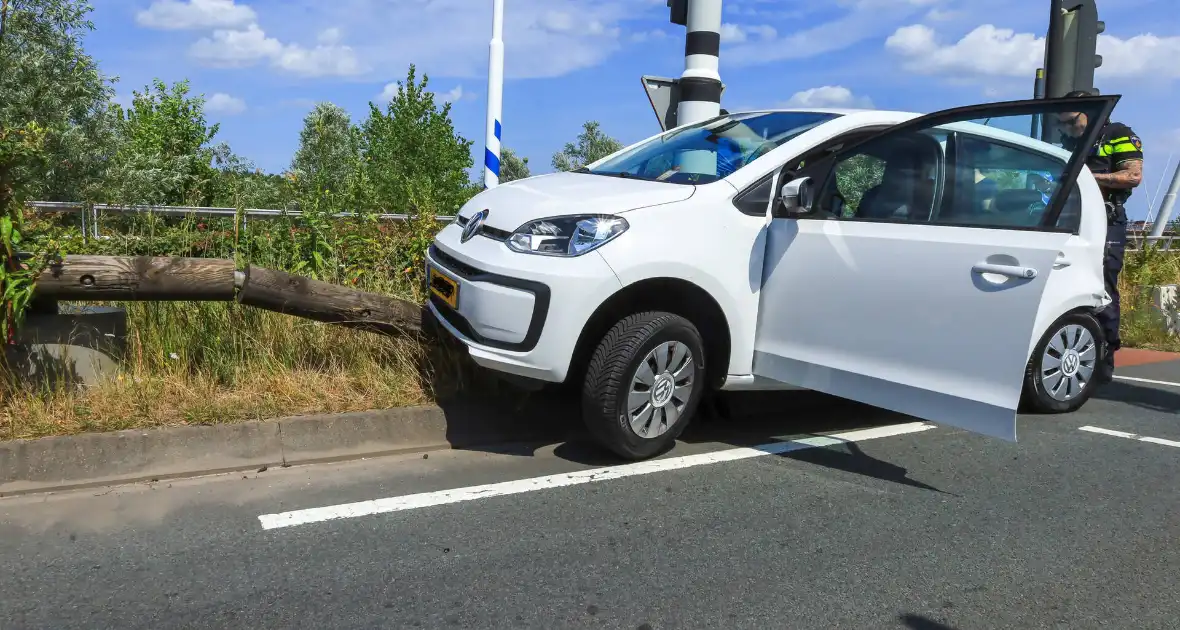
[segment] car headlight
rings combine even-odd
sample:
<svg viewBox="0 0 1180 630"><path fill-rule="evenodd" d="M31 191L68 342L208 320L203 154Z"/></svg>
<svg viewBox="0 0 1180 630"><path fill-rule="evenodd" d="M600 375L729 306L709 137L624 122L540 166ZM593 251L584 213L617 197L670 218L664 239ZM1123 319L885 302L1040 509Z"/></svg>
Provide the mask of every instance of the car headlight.
<svg viewBox="0 0 1180 630"><path fill-rule="evenodd" d="M516 252L555 256L578 256L599 247L612 240L628 229L629 225L622 217L602 215L545 218L530 222L517 229L507 240L507 246Z"/></svg>

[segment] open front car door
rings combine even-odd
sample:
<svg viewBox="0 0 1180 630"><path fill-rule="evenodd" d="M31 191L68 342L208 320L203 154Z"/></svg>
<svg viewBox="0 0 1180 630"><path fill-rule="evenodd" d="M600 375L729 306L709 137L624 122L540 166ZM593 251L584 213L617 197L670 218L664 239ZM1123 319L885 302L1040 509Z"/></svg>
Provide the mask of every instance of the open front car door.
<svg viewBox="0 0 1180 630"><path fill-rule="evenodd" d="M770 213L755 346L754 372L760 376L1007 440L1016 440L1016 417L1026 367L1046 284L1064 265L1055 263L1067 247L1099 253L1086 259L1100 261L1104 237L1089 240L1081 230L1083 198L1075 184L1087 155L1119 97L1098 96L985 104L937 112L895 126L779 178ZM1066 289L1101 295L1101 285ZM1085 213L1103 212L1086 197Z"/></svg>

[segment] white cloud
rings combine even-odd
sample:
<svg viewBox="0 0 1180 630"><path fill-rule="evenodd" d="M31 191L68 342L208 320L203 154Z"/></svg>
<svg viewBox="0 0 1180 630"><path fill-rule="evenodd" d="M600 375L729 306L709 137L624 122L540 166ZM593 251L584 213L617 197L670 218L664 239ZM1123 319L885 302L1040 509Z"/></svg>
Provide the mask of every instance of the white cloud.
<svg viewBox="0 0 1180 630"><path fill-rule="evenodd" d="M922 74L978 74L996 76L1030 76L1043 62L1044 40L1028 33L1019 34L1010 29L1000 29L988 23L976 28L954 44L939 45L935 31L926 25L914 25L900 28L885 41L886 49L899 55L905 59L904 65L908 70Z"/></svg>
<svg viewBox="0 0 1180 630"><path fill-rule="evenodd" d="M437 103L454 103L462 99L473 99L476 95L466 93L462 85L458 85L447 92L441 94L435 93ZM398 88L398 82L390 82L385 85L382 91L376 98L376 102L381 103L386 103L392 100L396 96Z"/></svg>
<svg viewBox="0 0 1180 630"><path fill-rule="evenodd" d="M320 32L317 37L317 41L321 44L328 45L338 44L342 37L341 30L336 27L331 27Z"/></svg>
<svg viewBox="0 0 1180 630"><path fill-rule="evenodd" d="M385 80L401 74L413 63L423 73L460 79L486 76L492 3L467 0L394 1L384 0L335 0L302 4L299 19L341 27L365 68L386 68ZM654 16L666 21L666 2L645 2L637 8L635 0L513 0L504 17L505 73L508 79L553 77L596 66L618 51L626 40L643 41L659 36L652 33L623 35L624 22L650 32Z"/></svg>
<svg viewBox="0 0 1180 630"><path fill-rule="evenodd" d="M791 19L790 23L800 25L813 25L797 31L764 38L759 41L740 42L724 52L725 62L728 67L754 66L792 59L809 58L847 48L868 38L886 34L898 24L928 11L930 6L942 0L835 0L834 5L847 10L841 17L825 22L812 15L804 19ZM813 9L822 5L814 2Z"/></svg>
<svg viewBox="0 0 1180 630"><path fill-rule="evenodd" d="M246 110L246 104L244 100L221 92L212 94L206 101L205 106L206 111L213 113L228 115L234 115L242 113Z"/></svg>
<svg viewBox="0 0 1180 630"><path fill-rule="evenodd" d="M1180 36L1160 37L1153 34L1140 34L1125 40L1110 36L1100 35L1098 45L1098 53L1103 56L1103 65L1097 69L1098 74L1121 77L1137 77L1156 76L1173 79L1180 78Z"/></svg>
<svg viewBox="0 0 1180 630"><path fill-rule="evenodd" d="M656 29L649 31L642 31L631 34L630 39L633 42L660 41L667 38L668 34L662 30Z"/></svg>
<svg viewBox="0 0 1180 630"><path fill-rule="evenodd" d="M226 28L240 27L254 22L257 16L251 7L236 4L234 0L155 0L148 8L136 13L136 22L143 27L167 30Z"/></svg>
<svg viewBox="0 0 1180 630"><path fill-rule="evenodd" d="M251 24L244 30L215 30L210 37L201 38L192 44L188 53L201 64L214 67L247 67L263 61L269 61L272 67L295 74L309 77L330 76L350 76L360 74L365 70L352 47L330 43L321 43L310 49L296 44L284 44L277 39L269 36L256 24ZM329 29L320 34L320 41L332 41L339 36L339 31Z"/></svg>
<svg viewBox="0 0 1180 630"><path fill-rule="evenodd" d="M850 89L842 86L822 86L798 92L782 105L785 107L814 108L873 108L872 100L867 97L856 96Z"/></svg>
<svg viewBox="0 0 1180 630"><path fill-rule="evenodd" d="M253 65L261 60L278 56L283 51L283 44L276 39L268 37L257 24L251 24L244 30L215 30L210 37L203 37L192 44L189 50L189 55L203 64L215 67L241 67Z"/></svg>
<svg viewBox="0 0 1180 630"><path fill-rule="evenodd" d="M988 24L980 25L955 43L941 44L935 31L927 25L916 24L897 29L886 41L885 48L902 58L905 69L916 73L932 75L965 76L1029 77L1043 64L1045 39L1031 33L1020 33ZM1103 56L1103 65L1097 69L1098 76L1117 78L1132 78L1152 76L1167 78L1180 78L1180 65L1174 62L1180 55L1180 37L1160 37L1149 33L1125 39L1103 35L1099 38L1098 53Z"/></svg>
<svg viewBox="0 0 1180 630"><path fill-rule="evenodd" d="M777 31L774 27L767 25L749 25L743 26L735 24L723 23L720 33L722 43L740 43L748 41L752 35L756 35L763 40L769 40L774 39L777 35Z"/></svg>

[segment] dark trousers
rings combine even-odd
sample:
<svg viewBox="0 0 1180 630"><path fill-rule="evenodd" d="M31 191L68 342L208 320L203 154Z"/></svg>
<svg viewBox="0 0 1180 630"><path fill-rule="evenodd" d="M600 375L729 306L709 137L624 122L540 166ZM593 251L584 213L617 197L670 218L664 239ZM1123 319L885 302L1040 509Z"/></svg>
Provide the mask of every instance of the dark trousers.
<svg viewBox="0 0 1180 630"><path fill-rule="evenodd" d="M1113 373L1114 361L1114 352L1121 347L1121 339L1119 331L1120 321L1120 297L1118 287L1118 279L1124 263L1124 256L1127 239L1126 234L1126 223L1116 222L1108 226L1104 267L1105 287L1112 299L1111 303L1098 313L1098 319L1104 331L1108 347L1105 366L1109 373Z"/></svg>

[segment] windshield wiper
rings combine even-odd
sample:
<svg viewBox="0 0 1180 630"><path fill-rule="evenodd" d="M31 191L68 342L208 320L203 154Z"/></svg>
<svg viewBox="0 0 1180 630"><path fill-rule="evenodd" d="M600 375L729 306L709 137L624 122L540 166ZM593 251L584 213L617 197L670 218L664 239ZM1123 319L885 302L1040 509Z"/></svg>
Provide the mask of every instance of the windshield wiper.
<svg viewBox="0 0 1180 630"><path fill-rule="evenodd" d="M595 171L591 171L585 168L580 169L571 172L576 172L592 174L602 176L622 178L644 179L645 180L649 178L642 177L625 172Z"/></svg>

